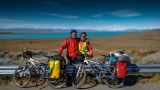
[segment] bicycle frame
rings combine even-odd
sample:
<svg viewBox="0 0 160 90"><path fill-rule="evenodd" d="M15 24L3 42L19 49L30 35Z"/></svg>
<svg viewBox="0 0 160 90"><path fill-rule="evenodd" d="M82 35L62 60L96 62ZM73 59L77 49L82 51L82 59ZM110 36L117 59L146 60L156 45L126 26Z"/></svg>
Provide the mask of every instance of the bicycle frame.
<svg viewBox="0 0 160 90"><path fill-rule="evenodd" d="M101 66L103 65L101 65L97 62L92 61L87 59L87 55L83 55L85 56L85 58L84 62L87 62L87 65L91 68L91 72L93 72L95 74L96 78L94 79L98 79L96 80L101 79L102 79L106 77L106 73L108 76L108 74L112 77L114 77L114 74L109 66L105 67L105 68ZM83 65L84 64L81 64L81 68ZM80 69L80 68L79 67L79 69Z"/></svg>

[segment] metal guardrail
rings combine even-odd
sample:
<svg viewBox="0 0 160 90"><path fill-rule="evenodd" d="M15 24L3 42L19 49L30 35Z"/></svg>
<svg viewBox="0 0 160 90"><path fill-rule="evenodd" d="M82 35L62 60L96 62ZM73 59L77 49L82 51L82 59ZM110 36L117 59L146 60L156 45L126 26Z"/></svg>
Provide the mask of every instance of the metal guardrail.
<svg viewBox="0 0 160 90"><path fill-rule="evenodd" d="M130 64L127 68L127 73L129 74L133 74L146 73L160 73L160 64Z"/></svg>
<svg viewBox="0 0 160 90"><path fill-rule="evenodd" d="M0 66L0 75L10 75L14 74L15 70L19 67L17 66Z"/></svg>
<svg viewBox="0 0 160 90"><path fill-rule="evenodd" d="M160 73L160 64L130 64L127 68L127 74L144 73ZM10 75L14 74L14 71L19 67L17 66L0 66L0 75Z"/></svg>

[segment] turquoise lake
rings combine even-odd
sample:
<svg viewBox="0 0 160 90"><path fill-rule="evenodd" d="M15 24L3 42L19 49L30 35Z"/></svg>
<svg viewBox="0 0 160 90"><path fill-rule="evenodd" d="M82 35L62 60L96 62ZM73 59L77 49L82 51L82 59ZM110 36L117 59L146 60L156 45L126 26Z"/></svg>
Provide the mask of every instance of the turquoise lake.
<svg viewBox="0 0 160 90"><path fill-rule="evenodd" d="M2 34L0 35L0 39L40 39L55 38L66 38L71 34L69 33L42 33L34 34L36 33L32 34L34 33L30 34L32 33L24 34L20 33L18 34ZM119 35L126 34L126 32L88 32L87 35L88 38L98 38L107 37ZM78 35L76 36L79 36L79 32Z"/></svg>

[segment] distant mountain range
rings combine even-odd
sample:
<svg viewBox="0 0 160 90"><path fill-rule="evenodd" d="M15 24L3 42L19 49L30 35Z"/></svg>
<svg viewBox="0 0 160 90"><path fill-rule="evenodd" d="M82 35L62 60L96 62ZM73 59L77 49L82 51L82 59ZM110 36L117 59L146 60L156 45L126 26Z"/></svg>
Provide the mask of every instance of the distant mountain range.
<svg viewBox="0 0 160 90"><path fill-rule="evenodd" d="M0 32L16 33L61 33L70 32L71 29L38 29L24 28L12 28L4 29L0 28ZM116 31L115 29L114 31L108 30L93 30L85 29L87 30L81 29L77 29L77 31L82 32L134 32L149 31L154 29L135 29L121 30L120 31L118 30ZM158 28L157 30L159 30Z"/></svg>

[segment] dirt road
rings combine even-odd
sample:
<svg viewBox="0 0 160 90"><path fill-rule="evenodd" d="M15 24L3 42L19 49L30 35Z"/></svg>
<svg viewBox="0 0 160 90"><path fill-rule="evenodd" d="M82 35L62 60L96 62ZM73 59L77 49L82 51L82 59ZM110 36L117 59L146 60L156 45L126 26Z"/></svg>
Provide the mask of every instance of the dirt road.
<svg viewBox="0 0 160 90"><path fill-rule="evenodd" d="M153 83L149 83L141 84L143 83L139 83L137 84L136 84L132 86L126 86L122 88L117 89L113 89L106 87L108 86L102 85L101 84L91 88L86 89L89 90L160 90L160 84ZM20 88L16 86L12 85L13 86L1 85L0 88L0 90L57 90L55 89L54 89L48 86L42 86L34 87L24 88ZM68 88L58 89L59 90L77 90L72 87L66 87Z"/></svg>

